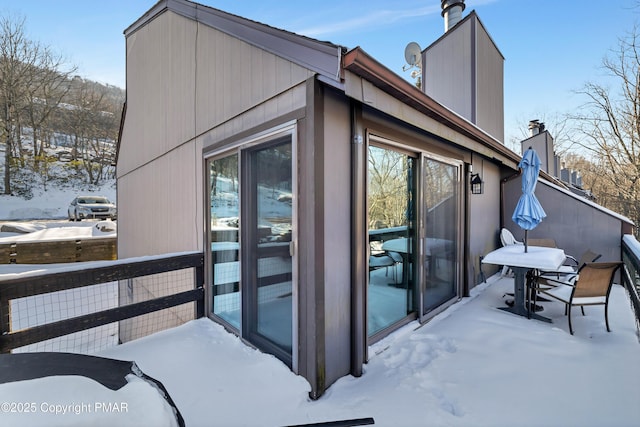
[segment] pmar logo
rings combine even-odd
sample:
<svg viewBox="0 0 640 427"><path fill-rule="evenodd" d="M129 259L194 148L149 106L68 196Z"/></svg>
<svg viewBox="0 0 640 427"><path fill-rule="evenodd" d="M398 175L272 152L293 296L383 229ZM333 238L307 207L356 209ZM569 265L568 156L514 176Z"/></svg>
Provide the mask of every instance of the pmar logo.
<svg viewBox="0 0 640 427"><path fill-rule="evenodd" d="M95 412L110 413L124 413L128 412L128 402L95 402L94 406Z"/></svg>

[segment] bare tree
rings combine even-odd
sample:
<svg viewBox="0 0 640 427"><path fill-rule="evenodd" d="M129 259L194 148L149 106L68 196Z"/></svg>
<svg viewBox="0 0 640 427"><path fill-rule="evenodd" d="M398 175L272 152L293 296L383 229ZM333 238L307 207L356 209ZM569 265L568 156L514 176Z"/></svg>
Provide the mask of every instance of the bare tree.
<svg viewBox="0 0 640 427"><path fill-rule="evenodd" d="M369 229L376 229L406 225L409 206L409 197L407 183L409 174L407 160L407 156L397 152L376 147L370 147L368 160L369 164L369 194L368 198L369 208Z"/></svg>
<svg viewBox="0 0 640 427"><path fill-rule="evenodd" d="M529 122L534 119L545 125L545 127L553 137L554 145L554 152L561 157L563 157L575 148L574 143L575 139L574 135L575 131L572 127L571 119L568 114L557 112L543 112L530 115L528 119L519 120L519 125L517 129L517 135L512 136L508 143L508 147L517 153L521 153L521 143L530 137Z"/></svg>
<svg viewBox="0 0 640 427"><path fill-rule="evenodd" d="M97 86L89 81L76 76L72 81L71 88L67 97L68 102L59 112L63 130L73 138L73 148L72 152L76 166L86 172L90 184L97 184L104 178L105 168L113 163L114 147L113 143L117 138L118 126L121 107L113 102L107 94L107 89L103 86Z"/></svg>
<svg viewBox="0 0 640 427"><path fill-rule="evenodd" d="M33 129L35 138L39 127L61 100L58 90L66 76L74 70L61 71L63 59L54 55L49 48L26 38L24 28L25 18L15 20L5 17L0 17L0 142L5 145L4 180L4 194L12 194L11 178L12 156L16 155L23 163L20 147L21 126L26 123L38 125Z"/></svg>
<svg viewBox="0 0 640 427"><path fill-rule="evenodd" d="M28 84L26 95L27 107L25 113L26 117L25 124L31 127L33 134L33 151L34 169L38 170L38 164L44 154L44 150L47 144L48 121L51 116L58 108L63 99L69 90L68 80L70 75L70 71L64 72L59 71L62 59L48 54L42 59L48 63L42 63L40 68L33 68Z"/></svg>
<svg viewBox="0 0 640 427"><path fill-rule="evenodd" d="M596 83L588 83L579 92L587 97L588 101L577 115L573 115L582 138L576 142L585 152L597 171L593 190L601 204L632 219L636 224L640 224L640 123L640 50L638 28L634 28L626 37L620 39L617 50L603 60L603 68L611 77L616 87L615 91L606 86Z"/></svg>

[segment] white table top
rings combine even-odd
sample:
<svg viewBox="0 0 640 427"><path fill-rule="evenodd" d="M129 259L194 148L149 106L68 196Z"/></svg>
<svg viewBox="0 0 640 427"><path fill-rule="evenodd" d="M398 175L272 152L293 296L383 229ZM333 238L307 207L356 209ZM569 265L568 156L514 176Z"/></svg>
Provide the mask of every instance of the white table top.
<svg viewBox="0 0 640 427"><path fill-rule="evenodd" d="M239 242L235 242L224 241L220 242L212 242L211 246L213 251L239 250L240 246Z"/></svg>
<svg viewBox="0 0 640 427"><path fill-rule="evenodd" d="M433 253L439 253L447 250L447 248L453 243L449 240L434 238L426 238L426 242L425 255L429 256ZM403 253L407 253L407 250L411 250L408 244L408 238L396 238L383 242L382 249L387 251Z"/></svg>
<svg viewBox="0 0 640 427"><path fill-rule="evenodd" d="M562 249L536 246L528 246L528 252L525 254L525 245L508 245L495 250L489 253L483 258L482 262L488 264L504 265L512 267L518 267L533 268L545 270L553 270L557 269L564 263L566 256Z"/></svg>
<svg viewBox="0 0 640 427"><path fill-rule="evenodd" d="M383 242L382 247L383 250L396 252L407 253L410 248L410 243L409 239L405 238L396 238Z"/></svg>

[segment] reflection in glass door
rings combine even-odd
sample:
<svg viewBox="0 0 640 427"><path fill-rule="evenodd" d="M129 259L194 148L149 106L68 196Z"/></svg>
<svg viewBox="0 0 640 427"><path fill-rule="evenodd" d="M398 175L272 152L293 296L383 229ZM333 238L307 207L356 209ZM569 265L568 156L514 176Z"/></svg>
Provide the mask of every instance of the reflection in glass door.
<svg viewBox="0 0 640 427"><path fill-rule="evenodd" d="M244 195L243 217L246 230L243 234L243 247L247 248L243 256L246 297L244 309L244 335L257 346L274 353L286 362L291 363L292 347L293 303L293 266L291 253L293 214L292 142L290 137L286 137L271 145L245 152L246 159Z"/></svg>
<svg viewBox="0 0 640 427"><path fill-rule="evenodd" d="M429 158L425 158L423 178L423 194L425 234L424 243L424 275L425 279L424 300L424 314L457 296L458 281L457 266L458 240L460 211L459 202L459 167Z"/></svg>
<svg viewBox="0 0 640 427"><path fill-rule="evenodd" d="M414 213L415 187L414 172L416 159L404 153L386 148L370 145L368 157L368 179L369 279L367 294L367 333L371 336L401 321L411 314L416 312L414 268Z"/></svg>
<svg viewBox="0 0 640 427"><path fill-rule="evenodd" d="M210 192L211 246L211 260L213 281L212 292L212 312L237 329L240 329L240 290L239 249L239 235L238 231L239 207L238 154L212 160L209 164Z"/></svg>

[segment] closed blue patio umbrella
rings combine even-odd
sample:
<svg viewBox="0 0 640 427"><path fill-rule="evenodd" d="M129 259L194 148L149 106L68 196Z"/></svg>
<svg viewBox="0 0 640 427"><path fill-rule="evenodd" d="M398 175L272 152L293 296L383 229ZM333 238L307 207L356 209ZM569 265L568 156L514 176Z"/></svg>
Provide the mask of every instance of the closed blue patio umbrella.
<svg viewBox="0 0 640 427"><path fill-rule="evenodd" d="M522 186L522 194L513 212L512 219L518 226L525 230L525 252L528 252L527 239L527 232L535 228L547 215L534 194L541 163L536 151L529 147L518 166L521 170Z"/></svg>

